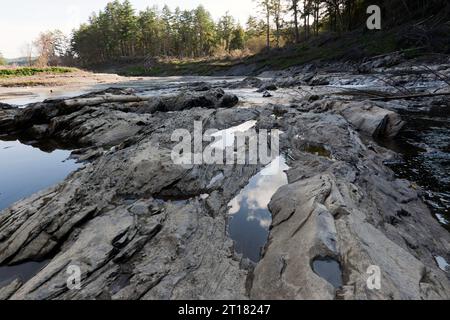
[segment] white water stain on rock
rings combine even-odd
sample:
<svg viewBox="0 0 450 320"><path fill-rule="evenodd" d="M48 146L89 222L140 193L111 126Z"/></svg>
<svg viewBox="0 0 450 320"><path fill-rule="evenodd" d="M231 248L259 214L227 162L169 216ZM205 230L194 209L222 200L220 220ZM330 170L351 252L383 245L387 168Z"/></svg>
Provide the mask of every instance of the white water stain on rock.
<svg viewBox="0 0 450 320"><path fill-rule="evenodd" d="M53 185L61 181L71 172L80 167L74 160L67 160L70 155L70 151L56 150L52 152L48 153L27 145L22 144L17 141L0 141L0 210L3 210L15 202Z"/></svg>
<svg viewBox="0 0 450 320"><path fill-rule="evenodd" d="M235 242L235 248L236 252L257 263L261 257L261 250L265 245L267 241L270 226L272 221L272 217L268 207L270 200L280 187L288 183L287 176L285 171L289 169L283 157L279 157L250 180L248 185L229 204L230 208L228 213L231 217L229 224L229 230L230 236Z"/></svg>

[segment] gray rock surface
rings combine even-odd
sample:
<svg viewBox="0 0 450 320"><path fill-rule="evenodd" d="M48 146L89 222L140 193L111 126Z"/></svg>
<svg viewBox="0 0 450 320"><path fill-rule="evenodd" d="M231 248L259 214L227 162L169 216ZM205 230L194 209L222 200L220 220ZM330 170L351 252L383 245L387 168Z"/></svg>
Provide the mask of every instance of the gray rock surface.
<svg viewBox="0 0 450 320"><path fill-rule="evenodd" d="M366 103L355 103L336 105L334 108L352 124L357 130L375 138L379 137L392 138L397 135L404 125L404 123L399 115L392 111L381 108L371 103L364 102Z"/></svg>
<svg viewBox="0 0 450 320"><path fill-rule="evenodd" d="M269 239L262 260L255 269L251 297L255 299L333 299L343 294L314 272L312 265L314 259L322 257L332 258L340 263L345 286L343 290L347 299L448 299L450 291L448 276L438 269L432 257L439 252L445 255L450 250L449 233L437 224L411 184L406 181L395 179L391 171L385 168L382 163L390 154L380 147L370 148L359 138L357 133L343 116L331 114L327 116L322 115L300 114L291 111L281 123L282 130L288 130L292 141L287 144L291 147L291 168L288 173L290 184L280 189L270 203L273 220ZM381 290L367 290L367 269L372 265L378 266L382 273Z"/></svg>
<svg viewBox="0 0 450 320"><path fill-rule="evenodd" d="M167 97L142 98L130 90L99 92L68 100L47 101L19 109L1 108L0 113L0 134L33 135L36 140L49 138L71 142L78 147L71 156L88 162L59 184L14 204L0 214L0 265L13 266L24 262L49 260L48 264L25 284L15 281L0 289L0 299L450 299L449 275L437 267L435 256L449 258L450 236L432 216L420 197L420 190L408 181L398 179L383 163L396 155L373 142L373 137L394 137L404 124L398 114L371 102L356 102L341 96L331 96L334 91L322 87L313 100L310 92L291 105L261 105L251 108L235 108L238 98L219 89L198 84L195 89ZM287 172L289 183L279 189L270 202L273 219L268 242L261 261L254 267L234 253L233 243L227 232L228 204L262 167L257 165L175 165L171 159L171 150L176 143L170 140L172 132L178 128L193 132L194 121L201 121L205 130L214 128L222 130L250 120L257 120L256 129L281 129L281 147L290 168ZM337 288L316 273L312 265L316 258L331 258L340 264L343 287ZM369 266L379 266L382 277L381 290L369 290L366 284ZM82 270L81 290L71 290L67 287L68 267L76 265ZM293 70L286 76L296 83L311 69ZM256 78L249 78L235 86L261 87L265 84Z"/></svg>

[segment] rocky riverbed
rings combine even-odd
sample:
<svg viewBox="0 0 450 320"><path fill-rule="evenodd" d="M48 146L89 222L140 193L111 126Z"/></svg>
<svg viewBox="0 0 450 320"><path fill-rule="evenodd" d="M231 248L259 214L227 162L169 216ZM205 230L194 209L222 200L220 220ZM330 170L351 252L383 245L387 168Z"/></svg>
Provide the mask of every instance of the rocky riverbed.
<svg viewBox="0 0 450 320"><path fill-rule="evenodd" d="M368 61L357 68L343 64L317 67L312 65L280 72L268 72L256 78L175 83L167 94L150 92L165 87L134 86L129 89L117 87L69 99L52 100L31 104L22 109L0 104L0 133L5 139L12 136L27 144L50 140L70 144L73 157L83 165L60 183L13 204L0 214L0 299L450 299L449 263L450 259L450 235L425 202L428 188L417 179L402 175L391 165L403 159L391 146L408 130L411 110L439 110L440 117L448 118L448 85L445 80L450 76L450 61L444 61L423 70L419 61L398 61L391 67L392 57ZM195 121L202 123L203 129L229 129L252 121L256 130L278 129L286 177L268 184L258 178L265 166L252 164L179 166L173 163L171 155L174 145L170 135L179 128L193 132ZM232 226L238 220L259 221L258 226L266 230L268 239L256 255L252 237L235 236L239 227L252 228L252 224ZM68 268L75 265L81 269L81 288L72 291L67 287ZM381 288L367 288L368 270L374 265L381 271ZM428 169L444 179L448 168L444 161L439 169ZM271 214L269 220L254 213L266 208ZM249 217L232 216L243 209ZM259 239L261 234L249 229Z"/></svg>

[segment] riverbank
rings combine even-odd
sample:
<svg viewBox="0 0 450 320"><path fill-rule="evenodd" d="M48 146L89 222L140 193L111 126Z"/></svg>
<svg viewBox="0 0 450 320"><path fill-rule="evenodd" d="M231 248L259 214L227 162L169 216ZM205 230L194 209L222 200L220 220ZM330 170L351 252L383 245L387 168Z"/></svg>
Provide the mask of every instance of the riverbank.
<svg viewBox="0 0 450 320"><path fill-rule="evenodd" d="M127 77L123 77L113 74L101 74L74 69L70 72L58 73L37 73L33 75L11 76L0 78L0 101L6 103L21 105L36 101L42 101L49 98L60 98L75 95L79 95L86 92L104 89L112 85L119 83L125 83L137 80L140 78Z"/></svg>
<svg viewBox="0 0 450 320"><path fill-rule="evenodd" d="M264 73L261 78L223 79L192 78L183 82L173 79L136 83L130 88L114 88L71 99L51 100L20 109L4 105L0 108L0 131L4 136L13 135L25 143L49 139L72 142L72 157L86 164L59 184L14 204L0 214L0 267L21 268L25 263L45 261L27 281L14 280L0 290L0 297L15 299L373 299L450 299L449 269L450 234L425 202L426 186L408 176L398 176L388 167L402 156L378 141L395 141L406 127L404 112L449 110L445 77L450 76L450 61L424 67L421 63L392 56L376 58L365 63L363 73L348 64L306 65L276 72ZM264 166L249 163L230 165L223 164L180 166L171 162L171 152L176 144L170 137L177 128L193 132L195 121L201 121L204 129L229 129L250 122L258 129L280 130L280 149L286 162L275 191L263 189L259 174ZM65 286L67 265L76 265L82 270L82 290L72 291ZM254 244L251 237L243 241L240 229L255 226L267 230L268 238L262 249L259 230ZM374 265L381 271L382 288L373 291L367 288L367 270ZM438 176L446 172L444 162L440 170L430 169ZM388 65L391 59L401 59L394 67ZM270 210L271 219L257 210Z"/></svg>

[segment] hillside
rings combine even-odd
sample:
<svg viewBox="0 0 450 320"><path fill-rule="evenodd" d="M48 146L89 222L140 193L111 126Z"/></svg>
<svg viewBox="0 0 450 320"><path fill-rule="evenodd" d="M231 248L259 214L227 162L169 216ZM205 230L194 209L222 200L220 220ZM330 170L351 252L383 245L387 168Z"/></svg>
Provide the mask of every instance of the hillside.
<svg viewBox="0 0 450 320"><path fill-rule="evenodd" d="M269 70L281 70L306 63L331 62L357 62L377 56L395 52L402 52L407 59L424 55L435 54L445 55L450 53L450 23L432 23L428 20L410 23L387 30L376 31L360 30L340 34L327 32L296 45L291 45L281 48L276 48L243 58L227 58L169 59L152 59L151 67L146 67L146 58L129 58L116 61L112 63L91 66L87 68L97 71L115 73L126 76L170 76L193 75L254 75Z"/></svg>

